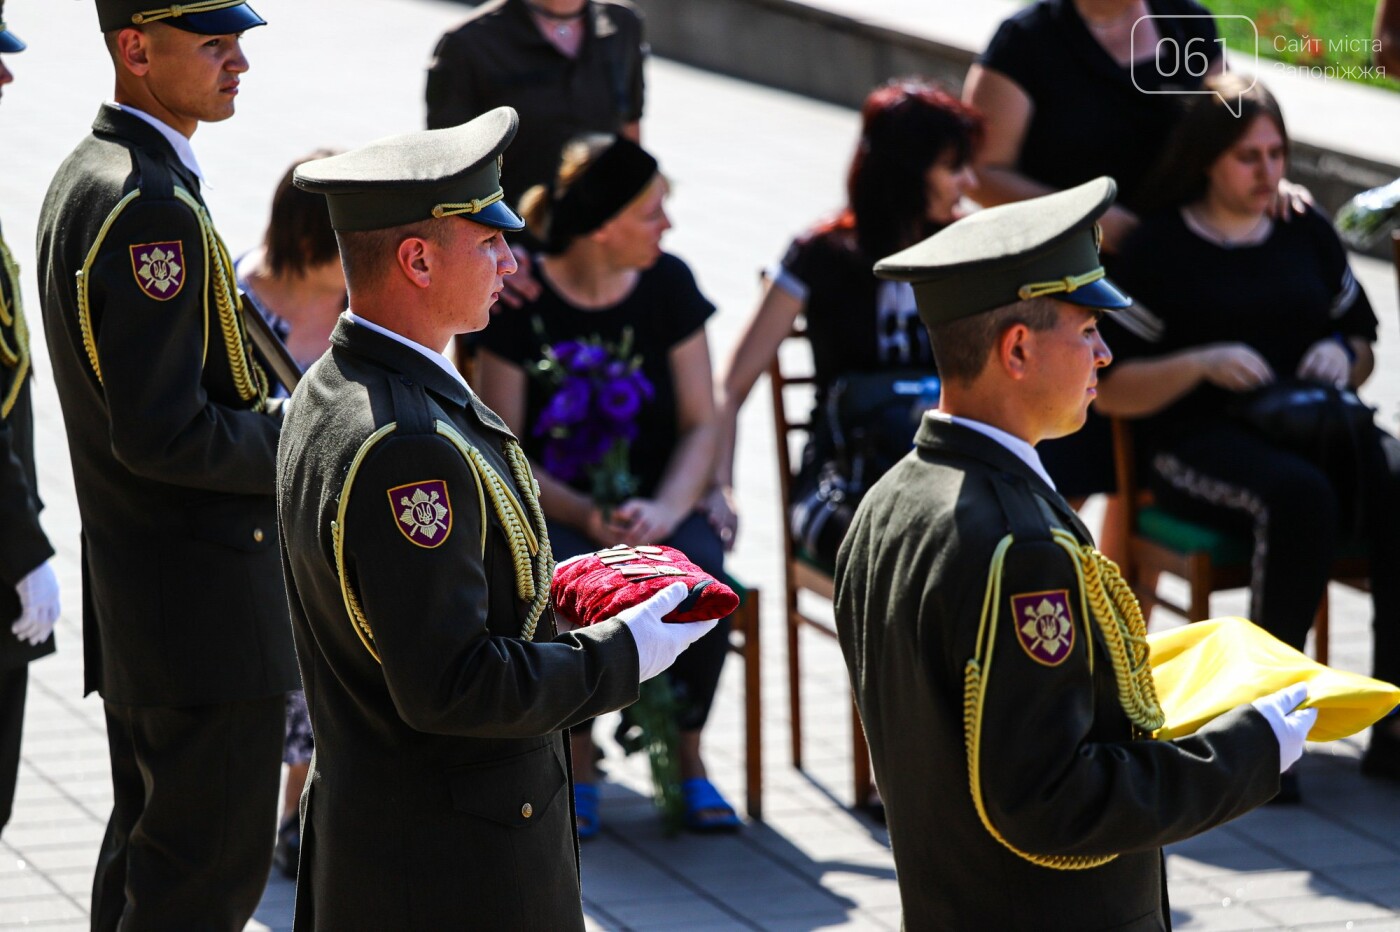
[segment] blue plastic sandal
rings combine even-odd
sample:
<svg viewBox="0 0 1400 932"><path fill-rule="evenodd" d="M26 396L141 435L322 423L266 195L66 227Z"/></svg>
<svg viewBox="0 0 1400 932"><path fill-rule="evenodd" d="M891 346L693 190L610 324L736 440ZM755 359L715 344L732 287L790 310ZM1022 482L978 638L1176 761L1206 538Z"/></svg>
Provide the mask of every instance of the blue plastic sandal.
<svg viewBox="0 0 1400 932"><path fill-rule="evenodd" d="M577 835L580 840L586 840L594 837L602 830L599 814L599 791L596 784L588 783L573 783L573 794Z"/></svg>
<svg viewBox="0 0 1400 932"><path fill-rule="evenodd" d="M740 829L742 823L732 806L725 800L714 785L707 778L693 778L682 781L681 788L685 806L684 824L688 831L703 834L735 833Z"/></svg>

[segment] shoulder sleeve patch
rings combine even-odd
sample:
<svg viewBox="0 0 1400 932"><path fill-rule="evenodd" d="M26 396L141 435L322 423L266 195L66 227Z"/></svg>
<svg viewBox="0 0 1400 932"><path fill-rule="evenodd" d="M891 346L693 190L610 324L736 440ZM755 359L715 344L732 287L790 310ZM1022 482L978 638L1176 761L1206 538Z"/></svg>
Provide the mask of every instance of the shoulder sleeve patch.
<svg viewBox="0 0 1400 932"><path fill-rule="evenodd" d="M394 487L387 492L395 525L406 539L417 546L432 550L446 542L452 528L452 513L446 482L442 480L427 480Z"/></svg>
<svg viewBox="0 0 1400 932"><path fill-rule="evenodd" d="M1060 665L1071 653L1076 635L1069 591L1057 590L1012 595L1011 604L1018 641L1030 658L1042 665L1052 667Z"/></svg>
<svg viewBox="0 0 1400 932"><path fill-rule="evenodd" d="M139 288L149 297L158 301L167 301L177 296L182 290L186 280L186 272L182 241L173 241L130 246L130 251L133 273Z"/></svg>

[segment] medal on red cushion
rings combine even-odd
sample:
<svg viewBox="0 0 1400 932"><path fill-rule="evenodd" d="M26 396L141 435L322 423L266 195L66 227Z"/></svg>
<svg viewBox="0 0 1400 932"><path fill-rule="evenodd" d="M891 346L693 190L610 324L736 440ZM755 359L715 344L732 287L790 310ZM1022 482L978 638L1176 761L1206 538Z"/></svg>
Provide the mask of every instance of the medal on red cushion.
<svg viewBox="0 0 1400 932"><path fill-rule="evenodd" d="M680 550L665 546L638 546L619 545L568 560L558 566L553 579L552 593L556 617L577 627L585 627L614 617L624 610L639 604L676 582L686 583L689 591L688 597L662 620L669 622L689 622L724 618L737 608L740 599L732 589L694 564Z"/></svg>

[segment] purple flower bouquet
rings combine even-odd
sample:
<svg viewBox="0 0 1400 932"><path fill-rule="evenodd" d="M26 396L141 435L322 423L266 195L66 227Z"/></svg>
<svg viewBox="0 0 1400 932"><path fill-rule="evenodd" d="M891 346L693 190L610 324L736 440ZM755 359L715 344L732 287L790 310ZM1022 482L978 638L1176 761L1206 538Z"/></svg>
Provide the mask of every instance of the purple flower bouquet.
<svg viewBox="0 0 1400 932"><path fill-rule="evenodd" d="M559 480L571 483L587 477L591 499L606 509L622 503L636 491L637 483L629 468L629 448L639 433L636 419L644 403L654 397L654 388L640 370L642 358L632 355L632 330L626 327L620 343L613 345L596 338L572 339L544 345L542 358L531 367L531 374L553 390L532 431L535 437L544 438L540 464Z"/></svg>

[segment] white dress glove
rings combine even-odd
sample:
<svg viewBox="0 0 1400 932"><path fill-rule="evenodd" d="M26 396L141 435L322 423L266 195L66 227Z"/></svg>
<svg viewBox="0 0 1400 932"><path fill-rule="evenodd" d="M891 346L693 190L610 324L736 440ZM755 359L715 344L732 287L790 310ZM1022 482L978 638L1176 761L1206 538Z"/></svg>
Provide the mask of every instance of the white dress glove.
<svg viewBox="0 0 1400 932"><path fill-rule="evenodd" d="M685 584L678 582L660 591L645 602L624 611L616 617L626 623L636 643L639 656L639 682L645 681L665 671L685 649L716 626L718 620L678 623L662 622L662 617L679 605L686 597L689 590Z"/></svg>
<svg viewBox="0 0 1400 932"><path fill-rule="evenodd" d="M60 594L57 576L49 560L28 574L17 584L16 589L21 605L21 614L11 627L12 633L20 640L36 646L49 638L60 613Z"/></svg>
<svg viewBox="0 0 1400 932"><path fill-rule="evenodd" d="M1252 705L1269 723L1279 744L1280 772L1285 771L1302 756L1305 741L1318 715L1317 708L1302 709L1298 708L1308 697L1307 683L1298 683L1284 689L1254 701Z"/></svg>

